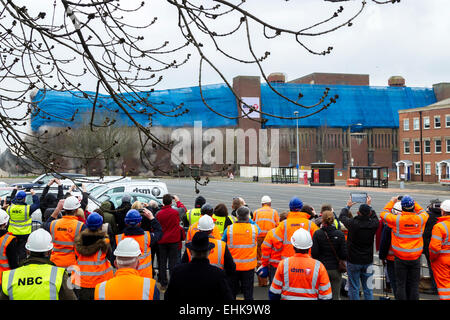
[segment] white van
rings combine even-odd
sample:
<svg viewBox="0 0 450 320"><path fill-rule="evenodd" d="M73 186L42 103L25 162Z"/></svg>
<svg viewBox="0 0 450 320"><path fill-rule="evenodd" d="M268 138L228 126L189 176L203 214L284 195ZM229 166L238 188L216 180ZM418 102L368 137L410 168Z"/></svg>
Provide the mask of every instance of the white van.
<svg viewBox="0 0 450 320"><path fill-rule="evenodd" d="M163 196L168 193L168 190L166 184L158 179L150 179L146 180L142 179L143 180L136 180L115 182L103 184L99 184L91 188L90 195L97 198L105 194L108 194L124 192L130 192L148 194L152 195L161 200Z"/></svg>

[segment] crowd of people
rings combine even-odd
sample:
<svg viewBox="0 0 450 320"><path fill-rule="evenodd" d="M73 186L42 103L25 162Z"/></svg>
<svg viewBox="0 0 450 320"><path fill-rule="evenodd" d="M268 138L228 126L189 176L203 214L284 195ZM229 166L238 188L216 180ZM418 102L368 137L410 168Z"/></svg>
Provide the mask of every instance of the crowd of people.
<svg viewBox="0 0 450 320"><path fill-rule="evenodd" d="M241 293L244 300L252 300L256 275L258 286L267 287L267 300L339 300L344 291L350 300L360 300L360 286L365 300L373 300L374 252L377 252L386 269L386 279L397 300L419 300L420 260L422 253L427 257L432 285L430 294L437 294L441 300L450 300L450 200L434 200L424 209L408 195L391 198L378 217L368 196L366 203L358 204L349 200L338 216L330 204L323 204L318 212L298 197L293 197L287 205L289 210L279 212L273 208L270 196L262 196L260 207L252 211L242 198L233 198L229 212L226 203L210 204L202 195L196 198L192 209L188 210L176 195L164 194L161 207L155 200L148 203L131 202L131 197L125 194L119 207L107 200L91 213L86 210L88 194L83 186L82 197L77 197L68 192L64 194L59 180L52 179L39 198L32 189L33 205L27 205L24 200L27 194L22 190L14 190L11 203L2 202L0 213L0 299L20 300L47 299L90 300L153 300L219 302L236 300ZM31 214L38 207L41 211L43 225L32 232ZM52 183L58 184L58 195L48 193ZM346 272L347 280L344 287L343 276Z"/></svg>

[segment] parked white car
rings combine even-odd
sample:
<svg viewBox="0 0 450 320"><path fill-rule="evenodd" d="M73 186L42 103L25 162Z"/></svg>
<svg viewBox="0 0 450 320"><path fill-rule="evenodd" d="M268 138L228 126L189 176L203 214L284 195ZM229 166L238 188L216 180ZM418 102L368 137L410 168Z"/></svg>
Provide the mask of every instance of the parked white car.
<svg viewBox="0 0 450 320"><path fill-rule="evenodd" d="M158 179L151 179L146 180L142 179L107 183L103 184L89 185L87 188L90 193L90 198L88 202L87 210L91 211L98 207L98 201L93 201L91 198L98 199L105 195L110 195L118 193L136 193L152 195L158 199L161 200L164 195L168 193L167 185L163 182Z"/></svg>

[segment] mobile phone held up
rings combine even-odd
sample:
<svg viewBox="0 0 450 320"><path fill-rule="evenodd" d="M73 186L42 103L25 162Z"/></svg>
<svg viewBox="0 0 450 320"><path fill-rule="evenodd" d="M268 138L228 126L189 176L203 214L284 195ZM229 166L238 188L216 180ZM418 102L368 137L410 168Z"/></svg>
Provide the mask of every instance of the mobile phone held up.
<svg viewBox="0 0 450 320"><path fill-rule="evenodd" d="M367 201L367 193L363 192L353 192L349 195L351 195L351 201L355 203L366 203Z"/></svg>

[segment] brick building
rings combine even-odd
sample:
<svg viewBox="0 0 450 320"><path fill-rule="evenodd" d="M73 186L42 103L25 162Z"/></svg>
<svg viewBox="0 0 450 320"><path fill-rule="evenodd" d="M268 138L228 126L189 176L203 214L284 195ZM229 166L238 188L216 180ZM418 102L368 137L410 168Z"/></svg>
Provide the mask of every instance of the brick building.
<svg viewBox="0 0 450 320"><path fill-rule="evenodd" d="M437 182L442 178L450 178L450 83L444 84L441 83L434 86L438 102L422 108L399 110L399 142L401 146L399 163L398 161L397 166L398 178L404 178L405 180L431 182Z"/></svg>

